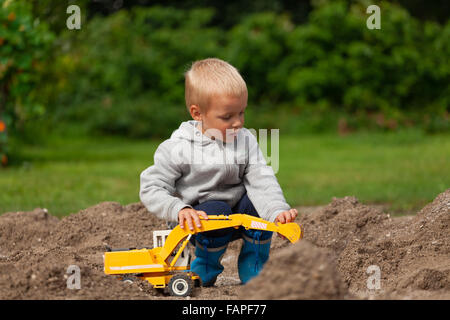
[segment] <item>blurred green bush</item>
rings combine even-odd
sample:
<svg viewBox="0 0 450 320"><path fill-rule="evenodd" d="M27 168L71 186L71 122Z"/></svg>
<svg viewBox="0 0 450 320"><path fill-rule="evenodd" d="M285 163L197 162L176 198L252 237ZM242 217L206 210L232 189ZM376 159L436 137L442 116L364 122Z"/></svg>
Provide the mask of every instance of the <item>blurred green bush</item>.
<svg viewBox="0 0 450 320"><path fill-rule="evenodd" d="M304 130L320 131L335 130L345 131L363 128L378 128L393 130L400 126L423 126L430 131L449 130L450 78L450 20L444 25L416 20L400 7L386 2L381 2L381 30L369 30L366 26L366 7L361 4L336 1L321 1L310 14L306 24L294 25L289 16L270 12L250 14L232 28L224 30L212 24L214 16L221 13L209 8L182 10L169 7L137 7L87 21L80 31L63 31L55 44L55 55L46 70L46 80L40 84L41 97L48 103L53 121L76 121L86 125L91 131L118 134L134 137L166 136L176 128L178 123L188 118L184 103L184 73L192 61L214 56L227 60L238 68L247 82L249 90L249 102L254 126L288 128L293 132ZM298 123L299 119L305 119L312 122L307 124Z"/></svg>
<svg viewBox="0 0 450 320"><path fill-rule="evenodd" d="M381 4L381 30L369 30L366 26L367 15L363 6L359 5L348 6L342 2L331 2L317 8L310 14L309 23L297 27L287 36L288 57L282 61L274 78L285 85L284 96L303 108L307 106L322 111L341 110L350 115L364 114L387 118L396 122L402 120L406 114L418 117L425 114L443 117L449 109L449 91L450 62L444 58L449 56L449 43L448 31L450 21L442 28L434 23L426 22L422 25L403 9L387 3Z"/></svg>
<svg viewBox="0 0 450 320"><path fill-rule="evenodd" d="M47 25L32 17L30 5L23 1L0 0L0 163L4 165L7 163L8 143L7 131L11 134L20 132L27 123L38 119L45 114L45 105L40 102L39 93L36 86L40 79L46 56L47 51L53 39L52 33L48 30Z"/></svg>
<svg viewBox="0 0 450 320"><path fill-rule="evenodd" d="M80 32L66 31L58 44L60 53L55 59L50 73L54 78L43 91L52 103L54 109L53 118L57 120L61 119L70 119L83 122L94 131L121 134L134 137L139 136L166 136L168 131L179 123L187 114L184 105L184 73L192 61L204 56L215 56L219 52L223 36L221 30L207 26L214 13L208 9L199 9L188 11L177 10L172 8L154 7L150 8L134 8L130 11L122 10L106 18L97 17L85 25Z"/></svg>

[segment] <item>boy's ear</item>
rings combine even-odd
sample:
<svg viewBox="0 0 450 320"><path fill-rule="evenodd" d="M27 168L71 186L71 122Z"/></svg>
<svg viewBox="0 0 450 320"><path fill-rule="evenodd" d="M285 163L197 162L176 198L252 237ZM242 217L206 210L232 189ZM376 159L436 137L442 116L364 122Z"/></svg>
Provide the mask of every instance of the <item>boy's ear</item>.
<svg viewBox="0 0 450 320"><path fill-rule="evenodd" d="M200 107L197 105L191 105L189 109L190 113L192 118L197 121L201 121L202 119L202 115Z"/></svg>

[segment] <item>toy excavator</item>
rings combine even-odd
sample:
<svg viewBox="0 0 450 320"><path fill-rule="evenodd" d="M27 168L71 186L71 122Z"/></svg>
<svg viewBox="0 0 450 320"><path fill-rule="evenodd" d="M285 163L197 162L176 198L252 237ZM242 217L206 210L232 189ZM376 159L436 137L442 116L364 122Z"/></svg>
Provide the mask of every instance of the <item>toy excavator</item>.
<svg viewBox="0 0 450 320"><path fill-rule="evenodd" d="M186 224L183 229L179 225L170 230L153 231L154 249L145 248L139 249L132 248L124 249L109 249L104 255L104 272L108 274L123 275L132 274L143 280L150 282L154 288L167 288L170 294L174 296L186 296L190 295L195 284L201 281L198 275L190 271L190 257L187 245L192 235L201 232L233 227L236 229L242 226L246 229L252 229L277 232L293 243L302 238L302 231L299 225L295 223L277 224L252 216L244 214L233 214L229 215L211 215L206 219L200 218L201 227L194 226L194 230L189 230Z"/></svg>

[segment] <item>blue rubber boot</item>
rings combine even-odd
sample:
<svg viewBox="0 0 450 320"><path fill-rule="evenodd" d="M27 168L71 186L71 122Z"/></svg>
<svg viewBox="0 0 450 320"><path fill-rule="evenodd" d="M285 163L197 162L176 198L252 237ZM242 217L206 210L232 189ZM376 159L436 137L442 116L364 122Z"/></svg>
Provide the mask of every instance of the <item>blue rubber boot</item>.
<svg viewBox="0 0 450 320"><path fill-rule="evenodd" d="M272 232L256 230L245 230L242 235L243 243L238 259L238 271L240 280L244 284L259 274L269 257L271 242Z"/></svg>
<svg viewBox="0 0 450 320"><path fill-rule="evenodd" d="M218 275L225 269L220 262L232 237L232 233L219 237L206 237L200 233L195 236L195 244L196 248L195 253L196 257L191 264L191 271L192 271L199 275L202 281L202 286L206 287L214 285Z"/></svg>

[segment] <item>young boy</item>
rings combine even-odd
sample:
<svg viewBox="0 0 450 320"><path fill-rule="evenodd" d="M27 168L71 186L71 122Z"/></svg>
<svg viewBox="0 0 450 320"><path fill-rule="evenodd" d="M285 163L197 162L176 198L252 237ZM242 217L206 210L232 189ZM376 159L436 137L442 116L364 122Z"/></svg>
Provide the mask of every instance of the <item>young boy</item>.
<svg viewBox="0 0 450 320"><path fill-rule="evenodd" d="M170 222L177 223L184 229L185 223L192 231L194 223L200 227L199 217L206 219L211 215L241 213L257 216L272 222L285 223L293 221L298 213L287 204L273 171L266 163L255 137L249 130L244 128L244 113L247 106L248 94L246 84L237 70L227 62L214 58L196 61L185 74L185 92L186 106L193 120L182 123L169 139L160 144L154 155L154 164L142 172L140 178L140 199L149 211ZM224 268L220 262L229 242L243 237L243 244L238 260L238 273L243 284L258 274L269 257L272 232L229 228L199 233L191 238L196 247L195 252L196 257L191 264L191 270L200 276L203 286L212 286Z"/></svg>

